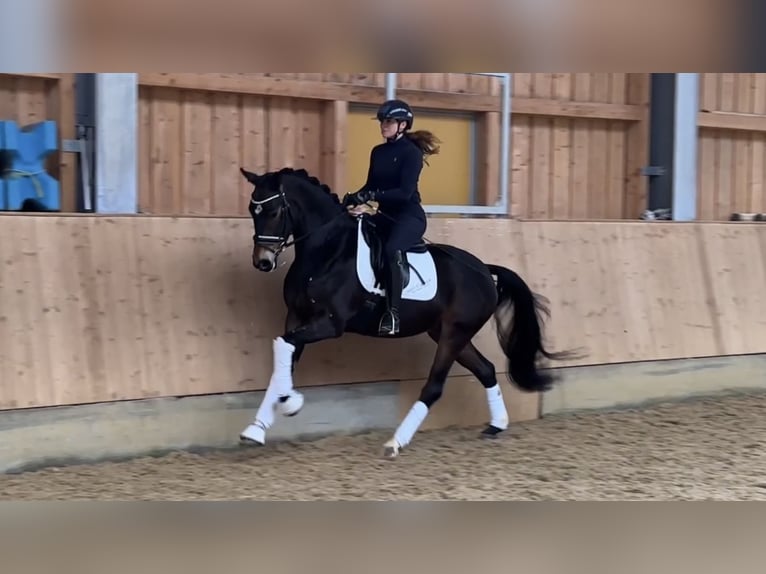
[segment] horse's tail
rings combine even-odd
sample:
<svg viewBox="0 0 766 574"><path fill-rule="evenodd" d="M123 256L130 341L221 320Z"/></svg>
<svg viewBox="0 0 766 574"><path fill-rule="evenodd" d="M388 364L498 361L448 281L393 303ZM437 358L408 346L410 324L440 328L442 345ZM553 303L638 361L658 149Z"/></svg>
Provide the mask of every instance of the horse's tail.
<svg viewBox="0 0 766 574"><path fill-rule="evenodd" d="M553 360L559 360L571 357L571 352L551 352L546 349L543 343L541 314L550 315L546 302L542 296L534 294L526 283L516 272L501 266L487 265L492 275L497 276L498 303L494 314L498 340L508 360L508 377L519 389L529 392L548 391L558 379L553 373L539 371L537 365L538 355Z"/></svg>

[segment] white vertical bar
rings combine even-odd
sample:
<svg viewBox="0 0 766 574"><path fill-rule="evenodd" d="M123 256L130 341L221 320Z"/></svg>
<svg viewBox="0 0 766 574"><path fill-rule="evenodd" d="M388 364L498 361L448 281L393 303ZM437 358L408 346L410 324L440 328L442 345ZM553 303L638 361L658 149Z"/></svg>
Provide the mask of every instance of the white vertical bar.
<svg viewBox="0 0 766 574"><path fill-rule="evenodd" d="M503 83L502 90L501 137L500 183L500 200L499 204L507 212L510 203L509 182L510 141L511 119L511 84L512 78L510 73L502 74Z"/></svg>
<svg viewBox="0 0 766 574"><path fill-rule="evenodd" d="M385 86L386 90L386 100L394 99L396 94L397 74L395 73L386 73L386 82Z"/></svg>
<svg viewBox="0 0 766 574"><path fill-rule="evenodd" d="M699 95L699 74L693 73L677 73L676 78L674 136L673 165L673 178L672 183L673 193L672 208L673 220L688 221L696 219L697 196L697 163L698 133L697 118L699 107L698 99Z"/></svg>
<svg viewBox="0 0 766 574"><path fill-rule="evenodd" d="M95 78L95 100L96 114L95 139L96 143L95 158L95 194L96 198L95 212L100 213L136 213L138 208L138 77L136 73L96 73Z"/></svg>

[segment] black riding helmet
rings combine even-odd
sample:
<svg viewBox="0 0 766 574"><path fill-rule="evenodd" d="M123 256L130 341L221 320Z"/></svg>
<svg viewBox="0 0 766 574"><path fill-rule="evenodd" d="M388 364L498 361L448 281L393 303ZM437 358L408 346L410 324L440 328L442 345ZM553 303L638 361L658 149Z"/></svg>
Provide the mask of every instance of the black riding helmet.
<svg viewBox="0 0 766 574"><path fill-rule="evenodd" d="M414 115L409 105L404 101L397 99L392 99L384 102L378 109L376 117L377 121L382 121L386 119L392 119L404 121L406 122L406 129L411 129L414 121Z"/></svg>

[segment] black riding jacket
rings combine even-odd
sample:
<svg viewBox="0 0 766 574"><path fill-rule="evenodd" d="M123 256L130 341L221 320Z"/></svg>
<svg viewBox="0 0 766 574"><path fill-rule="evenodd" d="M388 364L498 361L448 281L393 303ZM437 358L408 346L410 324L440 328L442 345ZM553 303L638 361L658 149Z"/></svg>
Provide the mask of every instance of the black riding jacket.
<svg viewBox="0 0 766 574"><path fill-rule="evenodd" d="M371 152L367 180L360 190L374 190L378 193L376 199L382 212L390 214L400 213L410 211L413 207L417 211L421 202L421 198L418 187L418 180L423 167L423 152L406 135L393 142L384 142L374 147Z"/></svg>

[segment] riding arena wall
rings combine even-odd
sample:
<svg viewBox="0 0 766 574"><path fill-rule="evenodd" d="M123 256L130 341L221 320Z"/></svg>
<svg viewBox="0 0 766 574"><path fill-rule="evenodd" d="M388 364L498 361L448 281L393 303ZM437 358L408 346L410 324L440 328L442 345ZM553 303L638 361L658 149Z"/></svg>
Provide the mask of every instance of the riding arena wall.
<svg viewBox="0 0 766 574"><path fill-rule="evenodd" d="M76 214L66 207L58 214L0 213L0 382L0 472L53 461L132 455L164 449L231 445L254 412L271 375L271 340L283 330L281 282L286 266L266 276L251 267L252 224L244 212L248 191L237 171L240 164L259 171L290 165L304 167L340 191L357 184L345 181L343 118L350 98L373 103L383 95L380 75L141 74L140 214L123 216ZM731 211L761 211L766 126L739 120L744 113L766 117L766 85L763 74L703 74L700 122L700 220L696 222L637 221L647 192L631 147L646 141L645 104L635 93L649 85L646 77L630 74L515 74L510 218L432 217L426 238L466 248L484 260L512 268L550 301L552 317L546 321L547 343L554 349L581 348L584 358L558 364L565 383L543 396L504 388L511 419L517 423L572 410L629 406L649 401L765 385L766 325L763 285L766 278L766 229L761 222L725 222ZM306 407L299 417L276 421L274 439L394 427L410 407L426 377L435 347L428 337L391 341L348 336L310 346L296 369L296 385L306 391ZM71 78L0 76L5 93L3 114L22 123L56 118L72 96L61 96ZM486 423L485 397L478 382L456 364L443 397L426 420L423 429ZM472 99L474 108L489 108L494 96L461 92L480 89L459 74L410 75L410 98L444 110ZM476 342L505 379L506 366L490 322ZM589 96L627 85L625 102L575 101L578 85ZM287 95L309 84L325 86L312 98ZM63 174L74 165L65 152L52 160ZM62 196L75 198L74 184L63 175ZM486 124L498 110L478 110ZM631 118L599 117L617 113L615 105ZM208 128L191 128L201 116ZM268 88L279 95L250 93Z"/></svg>

